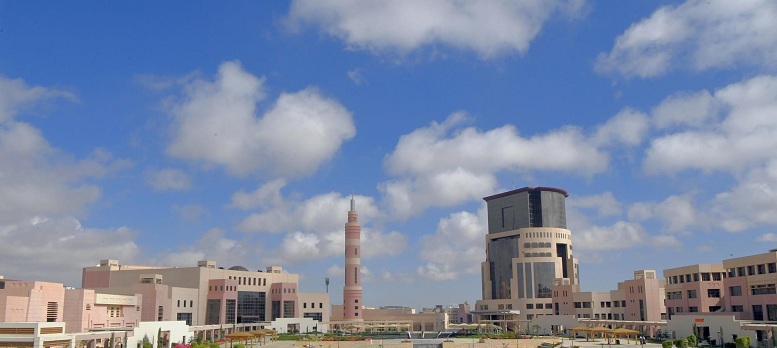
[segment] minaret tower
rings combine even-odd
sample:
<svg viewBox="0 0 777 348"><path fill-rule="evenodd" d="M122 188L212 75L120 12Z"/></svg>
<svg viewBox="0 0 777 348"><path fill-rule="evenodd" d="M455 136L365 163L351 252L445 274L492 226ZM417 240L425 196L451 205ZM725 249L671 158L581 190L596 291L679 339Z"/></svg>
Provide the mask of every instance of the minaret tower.
<svg viewBox="0 0 777 348"><path fill-rule="evenodd" d="M358 215L355 208L355 203L352 195L350 211L348 213L348 219L345 225L345 284L343 292L343 320L363 320L362 310L362 289L360 281L360 238L361 228L358 219Z"/></svg>

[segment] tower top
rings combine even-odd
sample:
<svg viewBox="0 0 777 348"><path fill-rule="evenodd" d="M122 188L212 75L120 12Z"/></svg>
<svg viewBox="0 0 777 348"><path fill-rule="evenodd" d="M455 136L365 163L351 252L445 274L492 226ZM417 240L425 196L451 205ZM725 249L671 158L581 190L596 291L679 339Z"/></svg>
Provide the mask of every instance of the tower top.
<svg viewBox="0 0 777 348"><path fill-rule="evenodd" d="M353 194L352 195L350 203L350 211L355 211L355 202Z"/></svg>

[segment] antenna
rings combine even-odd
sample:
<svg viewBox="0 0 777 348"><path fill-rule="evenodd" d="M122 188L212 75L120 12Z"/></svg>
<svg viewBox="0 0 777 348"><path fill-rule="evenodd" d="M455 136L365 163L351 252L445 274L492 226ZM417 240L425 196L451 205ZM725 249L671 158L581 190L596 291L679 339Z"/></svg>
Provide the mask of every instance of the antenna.
<svg viewBox="0 0 777 348"><path fill-rule="evenodd" d="M352 193L351 202L351 209L349 210L354 211L355 211L355 203L354 196Z"/></svg>
<svg viewBox="0 0 777 348"><path fill-rule="evenodd" d="M330 280L330 278L329 277L325 277L326 293L330 292L328 291Z"/></svg>

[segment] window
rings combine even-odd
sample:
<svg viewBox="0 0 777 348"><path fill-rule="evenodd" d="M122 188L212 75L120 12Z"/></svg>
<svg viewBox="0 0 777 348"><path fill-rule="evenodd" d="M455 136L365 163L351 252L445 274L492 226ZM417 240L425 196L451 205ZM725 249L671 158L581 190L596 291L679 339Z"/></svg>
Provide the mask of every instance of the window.
<svg viewBox="0 0 777 348"><path fill-rule="evenodd" d="M692 307L689 307L689 312L698 312L698 307L694 306L690 306Z"/></svg>
<svg viewBox="0 0 777 348"><path fill-rule="evenodd" d="M358 271L359 273L358 267L354 267L354 281L357 285L358 283Z"/></svg>
<svg viewBox="0 0 777 348"><path fill-rule="evenodd" d="M766 305L767 315L767 320L772 321L773 321L777 320L777 305L773 304L768 304Z"/></svg>
<svg viewBox="0 0 777 348"><path fill-rule="evenodd" d="M550 303L545 303L545 309L552 309L552 304Z"/></svg>
<svg viewBox="0 0 777 348"><path fill-rule="evenodd" d="M577 308L582 308L582 303L580 302L574 302L574 307Z"/></svg>
<svg viewBox="0 0 777 348"><path fill-rule="evenodd" d="M764 264L761 264L757 265L757 270L758 274L765 274L766 272L766 265Z"/></svg>
<svg viewBox="0 0 777 348"><path fill-rule="evenodd" d="M682 292L680 291L676 291L674 292L668 292L667 295L667 299L670 300L675 300L682 299ZM690 295L690 290L689 292L689 297ZM695 295L695 290L693 290L694 292ZM618 304L617 300L616 303L617 304Z"/></svg>
<svg viewBox="0 0 777 348"><path fill-rule="evenodd" d="M691 299L697 298L697 291L695 290L688 290L688 298Z"/></svg>
<svg viewBox="0 0 777 348"><path fill-rule="evenodd" d="M527 303L526 305L526 309L534 309L534 304L530 303Z"/></svg>
<svg viewBox="0 0 777 348"><path fill-rule="evenodd" d="M720 298L720 289L709 289L707 290L708 294L707 294L709 298Z"/></svg>
<svg viewBox="0 0 777 348"><path fill-rule="evenodd" d="M306 309L307 307L307 303L305 302L303 302L303 308Z"/></svg>
<svg viewBox="0 0 777 348"><path fill-rule="evenodd" d="M752 306L753 316L753 320L763 320L763 306L759 304L758 305L754 305Z"/></svg>
<svg viewBox="0 0 777 348"><path fill-rule="evenodd" d="M769 274L770 273L777 273L777 263L770 263L768 264L767 265Z"/></svg>
<svg viewBox="0 0 777 348"><path fill-rule="evenodd" d="M704 281L710 281L711 277L710 278L710 273L702 273L701 276L701 280Z"/></svg>
<svg viewBox="0 0 777 348"><path fill-rule="evenodd" d="M716 272L712 274L712 280L715 281L721 281L723 277L723 273L719 272Z"/></svg>
<svg viewBox="0 0 777 348"><path fill-rule="evenodd" d="M732 305L731 307L731 311L734 312L743 312L743 306L741 305Z"/></svg>
<svg viewBox="0 0 777 348"><path fill-rule="evenodd" d="M731 278L736 277L736 273L734 268L730 268L729 270L728 268L728 277Z"/></svg>
<svg viewBox="0 0 777 348"><path fill-rule="evenodd" d="M691 282L691 274L686 274L686 282Z"/></svg>
<svg viewBox="0 0 777 348"><path fill-rule="evenodd" d="M693 280L694 282L698 282L699 280L699 275L698 273L694 273L693 276Z"/></svg>
<svg viewBox="0 0 777 348"><path fill-rule="evenodd" d="M755 275L755 266L751 265L749 266L747 266L747 275Z"/></svg>
<svg viewBox="0 0 777 348"><path fill-rule="evenodd" d="M776 287L775 289L775 284L765 284L761 285L755 285L751 286L751 294L754 295L758 295L777 294Z"/></svg>
<svg viewBox="0 0 777 348"><path fill-rule="evenodd" d="M738 267L737 270L737 276L740 277L746 276L745 269L745 267Z"/></svg>
<svg viewBox="0 0 777 348"><path fill-rule="evenodd" d="M741 286L731 286L733 287L729 287L729 292L730 296L742 296L742 291Z"/></svg>

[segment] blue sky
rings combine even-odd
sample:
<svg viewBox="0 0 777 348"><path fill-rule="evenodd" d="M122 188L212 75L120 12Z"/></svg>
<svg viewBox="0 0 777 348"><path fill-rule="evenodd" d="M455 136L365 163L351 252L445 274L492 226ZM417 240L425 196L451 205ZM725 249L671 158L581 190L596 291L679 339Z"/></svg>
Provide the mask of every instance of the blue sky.
<svg viewBox="0 0 777 348"><path fill-rule="evenodd" d="M765 252L777 244L777 60L777 4L770 1L641 1L619 2L556 1L497 2L411 1L379 2L334 0L301 2L77 2L0 1L0 273L7 278L55 281L78 287L81 268L110 257L126 264L189 266L203 259L260 270L274 264L301 275L301 292L322 292L328 275L332 304L341 302L343 229L350 196L355 195L362 225L364 298L366 305L434 306L480 299L480 262L484 260L485 215L482 197L523 186L552 186L568 190L568 218L584 291L608 291L640 269L663 269Z"/></svg>

